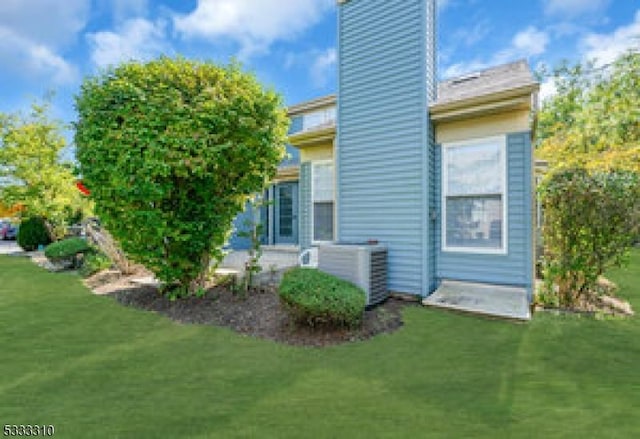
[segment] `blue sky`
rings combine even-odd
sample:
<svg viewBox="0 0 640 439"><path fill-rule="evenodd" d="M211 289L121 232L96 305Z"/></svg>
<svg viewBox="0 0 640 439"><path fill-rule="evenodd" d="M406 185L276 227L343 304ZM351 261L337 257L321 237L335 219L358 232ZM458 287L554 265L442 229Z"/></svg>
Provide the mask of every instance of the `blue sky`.
<svg viewBox="0 0 640 439"><path fill-rule="evenodd" d="M283 94L288 105L335 91L336 45L336 0L0 0L0 113L26 109L34 98L40 98L49 91L55 91L54 115L65 122L74 121L73 97L78 91L83 77L111 64L130 59L150 59L163 54L226 62L231 57L237 57L264 82ZM510 0L439 0L439 76L443 78L526 57L534 68L541 63L554 64L565 58L576 61L596 57L606 62L631 46L640 47L640 0L532 0L525 2ZM547 94L554 88L544 83L543 93Z"/></svg>

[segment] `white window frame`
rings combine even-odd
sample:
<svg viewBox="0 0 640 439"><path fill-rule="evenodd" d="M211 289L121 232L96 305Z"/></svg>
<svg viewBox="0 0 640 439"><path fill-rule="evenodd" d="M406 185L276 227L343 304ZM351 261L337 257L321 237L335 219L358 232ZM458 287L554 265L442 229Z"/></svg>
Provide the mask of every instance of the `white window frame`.
<svg viewBox="0 0 640 439"><path fill-rule="evenodd" d="M311 241L312 245L317 245L330 244L335 242L336 230L335 224L336 210L336 183L335 178L336 168L333 160L328 159L326 160L319 160L311 161L311 186L310 194L311 202L310 223ZM315 240L315 232L314 225L315 213L314 206L315 202L314 197L314 181L315 165L325 165L330 163L333 167L334 184L333 187L333 240L329 241L325 241Z"/></svg>
<svg viewBox="0 0 640 439"><path fill-rule="evenodd" d="M443 252L482 254L504 255L508 254L508 178L507 155L507 143L506 135L495 136L445 143L442 146L441 176L441 247ZM502 190L500 194L502 198L502 248L468 247L448 246L446 237L447 235L447 213L448 165L448 152L450 148L481 145L484 145L488 143L498 144L501 150ZM480 197L483 196L498 195L498 193L480 193L476 194L469 194L470 197L476 196Z"/></svg>

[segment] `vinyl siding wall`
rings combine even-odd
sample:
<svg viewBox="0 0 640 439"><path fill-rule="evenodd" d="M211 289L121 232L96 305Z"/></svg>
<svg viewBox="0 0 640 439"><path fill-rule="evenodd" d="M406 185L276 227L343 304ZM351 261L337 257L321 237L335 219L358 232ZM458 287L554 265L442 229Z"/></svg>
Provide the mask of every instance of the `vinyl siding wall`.
<svg viewBox="0 0 640 439"><path fill-rule="evenodd" d="M532 161L531 132L507 134L508 238L508 251L507 255L475 254L442 251L441 229L442 225L441 186L441 166L442 154L440 145L435 148L434 175L437 183L435 200L437 215L436 228L434 236L438 251L437 258L437 280L447 279L521 286L525 287L531 292L533 273L532 233L533 205L532 182Z"/></svg>
<svg viewBox="0 0 640 439"><path fill-rule="evenodd" d="M337 234L339 242L361 242L374 238L389 247L389 288L393 291L427 295L431 281L429 270L428 172L429 168L427 96L428 88L426 21L427 2L423 0L352 0L340 7L338 134L336 149L337 197Z"/></svg>
<svg viewBox="0 0 640 439"><path fill-rule="evenodd" d="M245 237L240 237L239 233L250 230L247 222L253 222L253 210L251 207L251 203L247 202L245 206L245 210L236 217L233 222L233 233L228 242L229 247L235 250L248 250L251 246L251 242L249 238Z"/></svg>
<svg viewBox="0 0 640 439"><path fill-rule="evenodd" d="M311 195L311 162L303 162L300 167L300 174L298 199L299 207L298 222L299 220L299 243L301 249L306 249L310 247L312 242L311 221L312 204Z"/></svg>

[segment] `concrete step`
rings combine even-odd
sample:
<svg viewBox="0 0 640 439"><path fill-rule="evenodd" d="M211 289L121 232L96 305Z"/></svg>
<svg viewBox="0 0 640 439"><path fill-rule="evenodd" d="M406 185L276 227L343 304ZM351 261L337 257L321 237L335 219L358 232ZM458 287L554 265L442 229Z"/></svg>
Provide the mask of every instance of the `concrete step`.
<svg viewBox="0 0 640 439"><path fill-rule="evenodd" d="M530 320L531 316L527 292L525 288L445 280L435 292L423 300L423 305L460 311L494 317L526 321Z"/></svg>

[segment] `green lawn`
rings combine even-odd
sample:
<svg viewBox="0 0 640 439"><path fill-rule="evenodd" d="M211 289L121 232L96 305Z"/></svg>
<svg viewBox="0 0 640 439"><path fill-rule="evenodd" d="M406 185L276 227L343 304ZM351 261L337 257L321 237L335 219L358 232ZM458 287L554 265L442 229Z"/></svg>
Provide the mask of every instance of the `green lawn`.
<svg viewBox="0 0 640 439"><path fill-rule="evenodd" d="M420 308L406 310L406 325L398 332L369 341L320 350L290 347L244 337L222 328L178 325L159 315L125 308L108 298L92 296L73 275L47 273L23 259L0 256L0 421L4 424L55 424L56 437L207 438L264 438L531 437L628 438L640 436L640 318L598 321L591 318L537 314L529 324L509 323ZM640 311L640 251L635 251L630 267L610 275L623 287L621 293Z"/></svg>

